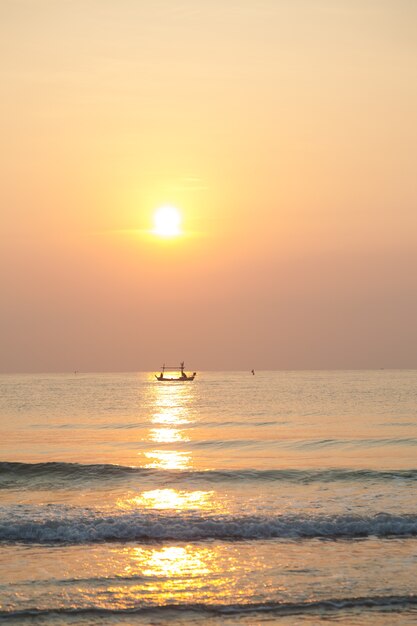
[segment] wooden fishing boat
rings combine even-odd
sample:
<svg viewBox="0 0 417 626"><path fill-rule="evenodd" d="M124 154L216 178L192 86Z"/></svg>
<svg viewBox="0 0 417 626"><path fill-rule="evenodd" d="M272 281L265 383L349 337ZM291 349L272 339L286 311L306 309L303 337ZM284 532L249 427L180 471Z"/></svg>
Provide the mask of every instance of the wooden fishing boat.
<svg viewBox="0 0 417 626"><path fill-rule="evenodd" d="M196 375L196 372L193 372L193 374L186 374L184 367L184 362L180 362L180 367L176 366L167 366L164 364L161 369L161 373L158 375L155 374L155 378L160 382L184 382L193 381ZM169 377L165 376L165 371L173 371L180 372L180 376L176 377Z"/></svg>

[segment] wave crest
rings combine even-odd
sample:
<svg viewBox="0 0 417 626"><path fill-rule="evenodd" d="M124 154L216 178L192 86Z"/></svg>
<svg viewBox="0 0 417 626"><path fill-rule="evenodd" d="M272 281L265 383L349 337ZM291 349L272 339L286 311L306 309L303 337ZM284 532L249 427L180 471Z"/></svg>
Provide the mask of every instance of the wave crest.
<svg viewBox="0 0 417 626"><path fill-rule="evenodd" d="M129 615L152 614L162 617L168 614L172 619L176 613L178 617L185 612L193 612L205 615L229 616L262 613L269 613L279 615L290 615L345 611L359 609L376 611L389 609L400 611L407 609L414 611L417 604L417 595L382 595L345 598L332 598L314 601L298 602L284 602L246 603L225 605L219 604L215 605L198 603L176 604L169 604L162 606L136 606L124 609L95 607L60 607L49 609L40 609L36 608L14 611L0 610L0 619L20 619L26 617L47 617L51 615L105 617Z"/></svg>
<svg viewBox="0 0 417 626"><path fill-rule="evenodd" d="M225 541L236 540L258 540L281 539L291 540L319 538L338 539L352 539L373 536L381 538L390 537L409 537L417 535L417 515L410 514L396 515L381 513L374 516L342 515L305 516L287 515L270 517L250 516L221 516L205 517L197 515L169 515L153 513L134 513L104 516L97 511L62 508L44 509L40 507L33 510L10 512L7 519L0 520L0 541L7 542L40 543L61 543L80 544L102 542L157 541L174 540L178 541L215 540Z"/></svg>
<svg viewBox="0 0 417 626"><path fill-rule="evenodd" d="M137 477L145 480L157 477L169 482L188 481L207 481L214 483L233 481L240 481L293 482L305 484L316 482L358 482L388 482L402 480L413 482L417 480L417 469L401 470L342 469L334 468L321 470L299 469L285 469L263 470L248 469L224 470L176 470L156 469L108 464L87 464L56 462L32 463L10 462L0 462L0 486L9 487L26 481L71 482L75 480L83 482L117 480L132 477Z"/></svg>

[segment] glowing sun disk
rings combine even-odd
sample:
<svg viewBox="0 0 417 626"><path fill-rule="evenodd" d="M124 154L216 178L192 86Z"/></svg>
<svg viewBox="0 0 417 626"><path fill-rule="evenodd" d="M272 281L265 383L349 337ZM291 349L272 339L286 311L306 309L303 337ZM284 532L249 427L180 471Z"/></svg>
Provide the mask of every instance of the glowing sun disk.
<svg viewBox="0 0 417 626"><path fill-rule="evenodd" d="M156 210L154 217L154 225L153 234L163 237L174 237L181 234L181 215L176 207L169 206L165 206Z"/></svg>

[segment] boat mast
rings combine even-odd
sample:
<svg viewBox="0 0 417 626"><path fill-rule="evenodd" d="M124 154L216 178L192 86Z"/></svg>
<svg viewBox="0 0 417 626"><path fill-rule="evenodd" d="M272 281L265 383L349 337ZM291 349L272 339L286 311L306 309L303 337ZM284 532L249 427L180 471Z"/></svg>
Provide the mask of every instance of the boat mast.
<svg viewBox="0 0 417 626"><path fill-rule="evenodd" d="M185 366L184 362L181 362L180 365L179 369L178 366L166 366L164 362L163 366L161 368L162 373L166 372L165 371L165 370L169 370L178 371L178 368L181 372L181 374L184 374Z"/></svg>

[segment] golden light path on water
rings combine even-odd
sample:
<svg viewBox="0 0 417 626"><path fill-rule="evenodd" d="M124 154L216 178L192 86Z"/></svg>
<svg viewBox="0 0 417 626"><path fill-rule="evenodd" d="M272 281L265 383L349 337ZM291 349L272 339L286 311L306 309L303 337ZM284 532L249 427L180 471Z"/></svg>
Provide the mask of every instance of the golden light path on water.
<svg viewBox="0 0 417 626"><path fill-rule="evenodd" d="M191 422L189 407L192 401L194 392L192 385L176 384L166 384L156 383L151 386L153 409L150 419L154 427L150 428L147 437L148 441L163 444L173 444L190 441L190 438L184 427ZM184 470L193 468L191 452L182 450L168 449L156 449L144 452L144 467L149 468L169 470Z"/></svg>
<svg viewBox="0 0 417 626"><path fill-rule="evenodd" d="M123 576L132 577L138 576L148 578L145 594L152 594L153 600L157 599L158 605L163 605L171 602L190 603L197 597L204 601L206 595L211 599L219 593L221 587L230 586L231 580L230 572L227 576L221 575L221 566L218 556L212 548L191 545L181 546L176 545L160 547L154 549L137 547L130 547L125 549L124 559L129 562L124 569ZM134 605L135 597L144 593L144 583L138 585L116 585L108 587L107 592L116 606L129 608ZM211 580L209 589L207 589L207 579Z"/></svg>
<svg viewBox="0 0 417 626"><path fill-rule="evenodd" d="M191 438L187 431L187 426L193 422L190 407L193 402L195 392L193 385L166 385L152 382L149 388L150 402L150 426L143 441L152 444L157 444L156 449L150 449L138 453L143 467L152 469L171 470L188 470L193 469L192 453L188 450L179 449L182 443L189 442ZM160 510L162 509L183 510L213 509L215 504L213 500L213 491L194 490L167 488L159 488L144 491L138 495L128 494L123 498L119 498L116 505L123 510L137 510L141 508ZM167 445L169 449L160 449L158 445Z"/></svg>
<svg viewBox="0 0 417 626"><path fill-rule="evenodd" d="M134 509L138 507L149 509L196 510L210 508L210 502L214 492L180 490L169 488L164 489L155 489L143 492L139 495L118 501L118 507L125 510Z"/></svg>
<svg viewBox="0 0 417 626"><path fill-rule="evenodd" d="M173 443L185 441L189 441L191 439L186 435L184 430L177 429L173 428L155 428L149 430L149 440L158 443Z"/></svg>
<svg viewBox="0 0 417 626"><path fill-rule="evenodd" d="M226 583L219 574L216 553L214 548L180 544L161 547L126 547L124 551L128 563L125 568L124 575L129 576L142 575L157 580L149 584L160 603L168 602L174 593L176 601L190 599L197 593L201 593L205 577L209 576L220 585ZM195 392L193 385L164 385L156 382L150 386L151 405L150 424L145 441L155 444L155 448L138 453L143 467L164 470L191 470L194 466L191 451L181 449L181 444L192 440L186 428L194 421L190 410ZM137 495L130 493L118 500L117 507L124 511L156 510L179 513L218 510L220 503L215 502L215 493L211 491L168 488L161 487L145 490ZM137 593L143 592L143 586L117 586L107 589L118 604L129 606ZM170 449L162 449L158 446L166 446Z"/></svg>
<svg viewBox="0 0 417 626"><path fill-rule="evenodd" d="M156 444L178 444L178 448L183 443L191 440L186 427L193 422L190 410L194 395L194 386L187 384L175 385L155 383L151 388L153 408L150 420L154 427L150 428L148 432L147 440ZM136 497L129 499L128 507L140 506L145 508L183 510L211 509L213 505L213 492L197 490L191 491L183 489L164 488L146 491ZM143 452L144 462L144 467L157 469L172 470L185 470L193 468L192 452L175 449L164 450L155 449Z"/></svg>

